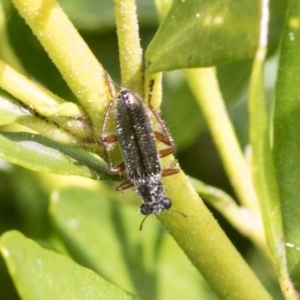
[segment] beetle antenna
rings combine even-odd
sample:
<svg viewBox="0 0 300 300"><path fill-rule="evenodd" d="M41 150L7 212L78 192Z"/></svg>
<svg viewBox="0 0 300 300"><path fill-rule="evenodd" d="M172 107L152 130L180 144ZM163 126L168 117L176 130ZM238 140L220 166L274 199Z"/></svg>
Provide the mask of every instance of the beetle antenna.
<svg viewBox="0 0 300 300"><path fill-rule="evenodd" d="M146 215L143 219L140 225L139 230L141 231L143 227L143 225L146 219L149 215Z"/></svg>
<svg viewBox="0 0 300 300"><path fill-rule="evenodd" d="M183 213L182 212L172 208L170 210L178 213L184 217L187 218L187 215Z"/></svg>
<svg viewBox="0 0 300 300"><path fill-rule="evenodd" d="M187 218L187 215L183 213L182 212L175 209L172 209L171 207L170 211L172 211L176 212L186 218ZM141 231L143 227L143 225L146 219L149 215L146 215L143 219L140 225L139 230Z"/></svg>

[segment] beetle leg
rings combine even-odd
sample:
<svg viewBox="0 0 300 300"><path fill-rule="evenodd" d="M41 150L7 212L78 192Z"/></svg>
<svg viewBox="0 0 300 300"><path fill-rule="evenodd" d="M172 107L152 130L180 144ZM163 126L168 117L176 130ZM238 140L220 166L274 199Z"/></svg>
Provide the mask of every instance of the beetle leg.
<svg viewBox="0 0 300 300"><path fill-rule="evenodd" d="M134 186L134 183L129 179L125 181L118 186L116 187L116 191L120 191L131 187Z"/></svg>

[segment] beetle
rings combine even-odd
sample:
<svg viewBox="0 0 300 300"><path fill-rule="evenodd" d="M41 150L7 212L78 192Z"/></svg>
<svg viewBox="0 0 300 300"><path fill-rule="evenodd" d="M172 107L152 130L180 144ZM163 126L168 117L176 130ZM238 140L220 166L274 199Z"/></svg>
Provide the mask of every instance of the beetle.
<svg viewBox="0 0 300 300"><path fill-rule="evenodd" d="M170 155L176 151L176 146L165 124L158 113L152 106L150 102L152 92L148 93L148 103L147 107L135 93L122 87L119 92L116 100L112 99L109 105L104 118L101 135L101 139L104 146L104 155L110 170L113 174L118 174L126 170L128 175L128 179L119 185L115 190L119 191L134 186L137 188L137 192L143 202L139 210L143 215L158 214L165 210L170 208L172 204L171 200L165 196L161 177L175 174L180 171L172 166L162 170L160 162L160 158ZM114 166L110 158L109 153L111 144L119 142L123 160L120 164ZM114 117L116 130L116 134L106 134L109 116L114 112ZM154 131L149 116L149 111L156 119L161 131ZM158 150L156 146L156 140L165 144L166 148ZM152 91L153 86L152 82L149 90Z"/></svg>

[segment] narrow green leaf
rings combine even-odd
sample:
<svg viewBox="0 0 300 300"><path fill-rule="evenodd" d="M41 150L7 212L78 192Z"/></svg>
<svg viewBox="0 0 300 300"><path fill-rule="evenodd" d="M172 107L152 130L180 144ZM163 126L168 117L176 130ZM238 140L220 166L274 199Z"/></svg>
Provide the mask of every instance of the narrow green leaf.
<svg viewBox="0 0 300 300"><path fill-rule="evenodd" d="M113 179L114 177L109 172L107 168L106 163L90 153L83 150L60 144L38 135L22 132L15 133L13 132L2 132L0 135L0 157L11 162L32 170L43 172L48 172L63 175L73 175L82 176L95 179Z"/></svg>
<svg viewBox="0 0 300 300"><path fill-rule="evenodd" d="M300 188L299 182L300 174L300 162L299 158L300 146L300 85L300 2L296 0L290 0L280 52L280 57L277 84L276 87L276 98L274 114L274 155L277 179L278 180L284 231L288 269L290 274L291 279L297 291L300 292L300 237L299 233L300 227L300 198L299 200Z"/></svg>
<svg viewBox="0 0 300 300"><path fill-rule="evenodd" d="M1 238L0 241L1 252L18 291L23 300L58 299L110 299L114 300L119 299L139 299L139 298L124 291L108 282L90 270L78 265L69 258L56 253L52 251L43 249L31 240L26 238L20 233L16 231L6 232Z"/></svg>
<svg viewBox="0 0 300 300"><path fill-rule="evenodd" d="M4 103L3 110L12 111L18 115L29 116L33 115L38 117L44 121L46 120L55 123L56 127L60 126L71 132L76 136L80 136L82 139L91 136L91 130L87 120L88 118L82 109L77 105L70 102L66 102L61 98L55 95L43 87L30 80L25 76L16 71L4 62L0 60L0 86L8 93L20 101L20 102L13 99L9 100L10 104Z"/></svg>
<svg viewBox="0 0 300 300"><path fill-rule="evenodd" d="M48 104L39 103L39 110L33 109L32 105L27 103L23 103L17 100L8 94L0 90L0 125L16 123L23 125L35 131L48 138L64 144L75 145L80 144L80 140L91 136L91 132L89 130L89 126L86 126L86 120L82 114L81 116L78 106L70 102L65 102L57 105L53 103L50 109ZM36 98L39 98L38 89L30 92L35 94ZM28 91L30 89L30 85L19 89ZM82 120L78 122L78 118Z"/></svg>
<svg viewBox="0 0 300 300"><path fill-rule="evenodd" d="M53 221L72 255L84 265L94 270L105 278L119 286L144 298L159 300L189 297L189 299L213 299L212 293L207 291L207 286L182 251L175 243L173 239L163 231L161 226L154 217L149 217L144 225L143 230L139 231L142 216L136 213L138 205L134 208L125 204L124 196L137 197L129 190L123 193L120 204L106 197L105 192L91 191L76 187L62 189L59 193L53 194L50 212Z"/></svg>
<svg viewBox="0 0 300 300"><path fill-rule="evenodd" d="M287 299L298 299L297 293L293 284L290 279L290 275L287 269L284 229L282 210L280 190L281 183L276 176L276 158L274 164L274 157L272 151L271 128L267 113L263 84L263 69L267 51L267 28L269 19L268 8L268 1L262 1L262 13L259 46L256 53L251 77L249 109L250 113L250 135L253 152L252 162L253 170L253 178L256 190L258 196L265 229L266 236L276 267L282 292ZM276 139L276 132L274 137Z"/></svg>
<svg viewBox="0 0 300 300"><path fill-rule="evenodd" d="M17 118L23 116L28 116L28 114L31 118L31 114L23 107L22 107L21 103L15 100L10 96L6 93L4 91L0 90L0 125L4 125L9 124L16 122Z"/></svg>
<svg viewBox="0 0 300 300"><path fill-rule="evenodd" d="M172 70L180 68L189 68L202 67L216 65L235 60L239 60L253 57L257 43L259 12L259 1L236 1L232 0L212 1L207 0L201 1L175 0L167 16L149 46L146 52L146 58L149 69L147 70L152 73L165 70Z"/></svg>
<svg viewBox="0 0 300 300"><path fill-rule="evenodd" d="M250 137L253 154L252 162L253 178L255 188L260 204L267 239L272 253L274 257L278 257L281 247L276 243L280 243L282 239L282 234L280 208L279 199L271 150L270 145L270 131L266 109L266 105L263 86L263 77L264 55L260 53L257 57L254 63L251 79L251 84L249 108L250 116Z"/></svg>
<svg viewBox="0 0 300 300"><path fill-rule="evenodd" d="M215 187L206 184L196 179L190 177L189 179L195 189L203 199L211 205L218 211L220 212L227 221L243 235L247 237L259 248L263 251L266 257L270 255L269 249L266 243L265 234L261 222L257 221L258 217L255 213L251 212L251 217L245 219L245 211L248 209L244 206L239 206L231 196L227 194L223 191Z"/></svg>
<svg viewBox="0 0 300 300"><path fill-rule="evenodd" d="M0 126L3 125L14 123L16 118L15 117L14 115L6 113L4 115L0 110Z"/></svg>

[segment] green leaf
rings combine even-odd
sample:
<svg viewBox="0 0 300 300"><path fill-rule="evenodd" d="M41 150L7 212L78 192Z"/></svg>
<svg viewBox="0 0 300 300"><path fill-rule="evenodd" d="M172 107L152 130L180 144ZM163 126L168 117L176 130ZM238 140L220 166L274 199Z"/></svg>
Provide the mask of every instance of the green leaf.
<svg viewBox="0 0 300 300"><path fill-rule="evenodd" d="M269 23L268 44L268 54L272 54L278 50L278 46L280 45L281 37L286 14L287 11L288 1L282 0L273 0L269 2L270 15L271 17Z"/></svg>
<svg viewBox="0 0 300 300"><path fill-rule="evenodd" d="M249 81L249 78L251 74L252 60L246 60L244 61L237 61L223 65L222 65L217 68L217 72L218 80L223 97L227 105L232 103L240 97L242 92L244 97L245 90Z"/></svg>
<svg viewBox="0 0 300 300"><path fill-rule="evenodd" d="M2 90L0 90L0 125L4 125L14 123L18 118L19 117L23 117L23 118L27 116L32 119L32 115L23 107L22 107L21 103L15 100L10 96Z"/></svg>
<svg viewBox="0 0 300 300"><path fill-rule="evenodd" d="M146 299L162 300L167 299L182 299L186 296L190 299L215 299L205 283L172 238L163 231L161 226L154 217L149 217L144 225L143 230L139 232L139 227L143 217L136 213L138 205L134 208L107 198L106 192L90 191L76 187L62 189L59 193L53 194L50 212L54 223L72 255L82 264L94 270L105 278L124 289L134 293ZM125 202L124 195L137 200L137 196L127 190L120 201Z"/></svg>
<svg viewBox="0 0 300 300"><path fill-rule="evenodd" d="M152 73L165 70L172 70L180 68L188 68L203 67L221 64L229 61L240 60L253 57L258 37L259 9L259 1L236 1L232 0L212 1L207 0L201 1L175 0L167 16L149 46L146 52L146 58L149 72Z"/></svg>
<svg viewBox="0 0 300 300"><path fill-rule="evenodd" d="M251 80L250 99L249 103L250 123L250 139L253 153L252 164L253 179L256 192L258 197L263 218L266 235L272 254L276 257L280 256L281 252L281 247L278 247L278 243L281 243L282 239L282 234L280 208L279 198L271 150L270 143L270 128L266 108L266 103L264 95L263 82L263 74L264 60L258 55L254 62Z"/></svg>
<svg viewBox="0 0 300 300"><path fill-rule="evenodd" d="M280 56L278 76L275 96L276 96L274 116L274 155L277 179L279 186L284 231L287 255L287 263L291 279L297 291L300 292L300 237L299 233L300 227L300 198L299 200L300 188L299 182L300 174L300 162L299 158L300 148L300 87L300 29L300 2L296 0L291 0L289 5L280 52Z"/></svg>
<svg viewBox="0 0 300 300"><path fill-rule="evenodd" d="M29 133L21 132L16 133L12 132L2 132L0 135L0 157L6 160L32 170L43 172L48 172L63 175L73 175L82 176L94 179L113 179L114 177L109 172L107 168L106 163L90 153L83 150L60 144L38 135Z"/></svg>
<svg viewBox="0 0 300 300"><path fill-rule="evenodd" d="M0 126L3 125L14 123L16 118L15 117L14 115L5 113L4 115L0 110Z"/></svg>
<svg viewBox="0 0 300 300"><path fill-rule="evenodd" d="M11 275L20 295L23 300L58 299L139 299L135 296L133 296L108 282L90 270L78 265L69 258L56 253L52 251L43 249L31 240L26 238L20 233L16 231L11 231L3 235L0 240L1 252Z"/></svg>

